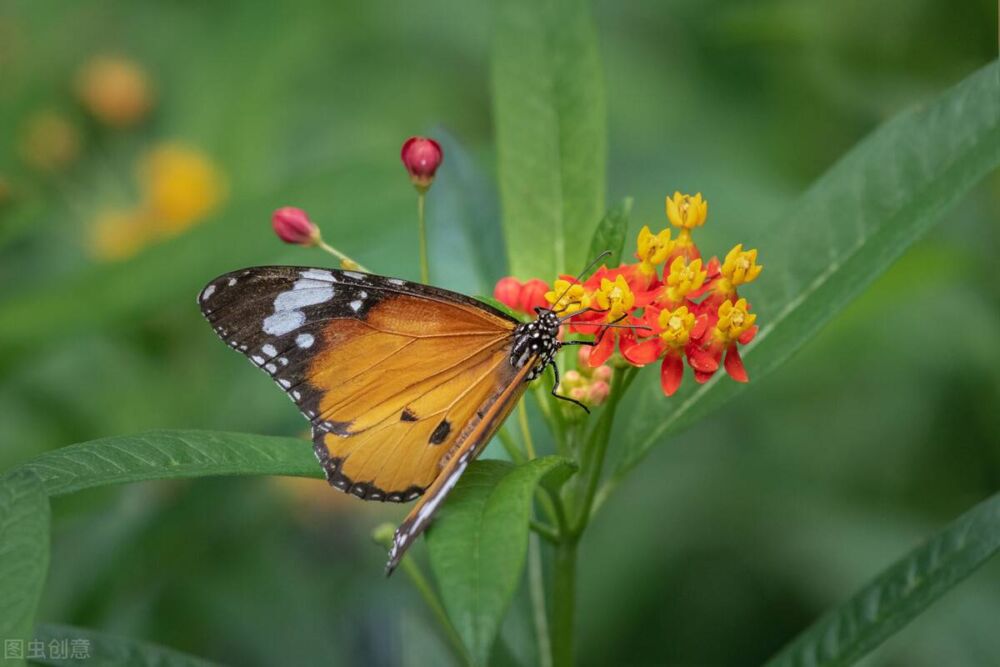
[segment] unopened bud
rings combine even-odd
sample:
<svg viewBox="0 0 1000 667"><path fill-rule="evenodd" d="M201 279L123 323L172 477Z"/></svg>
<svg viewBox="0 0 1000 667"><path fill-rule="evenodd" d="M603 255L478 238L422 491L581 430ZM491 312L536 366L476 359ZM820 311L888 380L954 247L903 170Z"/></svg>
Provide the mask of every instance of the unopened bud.
<svg viewBox="0 0 1000 667"><path fill-rule="evenodd" d="M372 531L371 536L374 542L387 548L391 547L394 538L395 528L393 524L389 523L383 523L379 525Z"/></svg>
<svg viewBox="0 0 1000 667"><path fill-rule="evenodd" d="M534 278L524 283L521 290L520 303L521 310L529 314L533 314L536 307L542 307L547 308L549 305L545 297L550 288L544 281Z"/></svg>
<svg viewBox="0 0 1000 667"><path fill-rule="evenodd" d="M599 406L606 400L610 392L610 386L607 382L601 381L595 381L589 388L587 400L592 406Z"/></svg>
<svg viewBox="0 0 1000 667"><path fill-rule="evenodd" d="M607 365L603 365L593 370L593 374L592 375L594 379L604 382L609 382L613 374L613 369Z"/></svg>
<svg viewBox="0 0 1000 667"><path fill-rule="evenodd" d="M493 295L495 299L499 301L509 308L516 310L520 310L520 300L522 288L520 281L513 277L508 276L501 279L496 284Z"/></svg>
<svg viewBox="0 0 1000 667"><path fill-rule="evenodd" d="M303 210L293 207L284 207L276 210L272 216L273 229L279 238L286 243L307 246L315 245L321 239L318 227L310 221L307 215Z"/></svg>
<svg viewBox="0 0 1000 667"><path fill-rule="evenodd" d="M435 140L423 137L416 136L408 139L403 145L401 151L401 159L410 176L411 181L419 191L426 191L434 180L435 174L443 159L443 153L441 147Z"/></svg>

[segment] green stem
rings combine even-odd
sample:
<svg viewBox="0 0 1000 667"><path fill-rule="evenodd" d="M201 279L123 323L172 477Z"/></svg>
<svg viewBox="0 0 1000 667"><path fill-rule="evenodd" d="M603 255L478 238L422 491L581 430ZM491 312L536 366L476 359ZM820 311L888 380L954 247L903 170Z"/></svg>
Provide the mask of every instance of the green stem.
<svg viewBox="0 0 1000 667"><path fill-rule="evenodd" d="M426 229L425 218L425 207L426 191L418 190L418 218L419 240L420 267L421 273L421 282L428 285L430 281L429 272L429 267L427 251Z"/></svg>
<svg viewBox="0 0 1000 667"><path fill-rule="evenodd" d="M536 536L530 536L528 550L528 572L530 593L538 652L538 663L540 667L552 667L552 652L545 603L545 589L543 577L540 542Z"/></svg>
<svg viewBox="0 0 1000 667"><path fill-rule="evenodd" d="M354 269L362 271L370 274L370 270L366 268L337 249L328 244L321 239L316 241L316 246L327 252L340 260L342 268L349 269Z"/></svg>
<svg viewBox="0 0 1000 667"><path fill-rule="evenodd" d="M577 543L574 537L566 537L555 549L554 558L553 582L552 635L552 660L554 667L571 667L574 663L574 626Z"/></svg>
<svg viewBox="0 0 1000 667"><path fill-rule="evenodd" d="M540 537L553 544L558 544L560 539L560 535L557 529L536 519L530 519L530 528Z"/></svg>
<svg viewBox="0 0 1000 667"><path fill-rule="evenodd" d="M416 564L413 558L404 558L401 562L400 567L407 575L429 608L444 632L449 647L455 655L460 664L469 665L471 660L461 639L449 618L435 592L427 579Z"/></svg>
<svg viewBox="0 0 1000 667"><path fill-rule="evenodd" d="M581 468L581 475L584 480L583 496L576 509L576 519L570 528L571 535L579 537L588 524L594 499L601 476L617 405L632 383L638 369L630 367L622 370L613 385L609 401L590 435L588 445Z"/></svg>
<svg viewBox="0 0 1000 667"><path fill-rule="evenodd" d="M518 405L518 421L521 431L524 445L528 460L534 460L536 456L529 424L526 405L524 401L520 401Z"/></svg>
<svg viewBox="0 0 1000 667"><path fill-rule="evenodd" d="M498 435L505 450L508 454L513 462L518 465L523 464L526 460L526 456L519 446L518 446L514 437L505 426L498 431Z"/></svg>

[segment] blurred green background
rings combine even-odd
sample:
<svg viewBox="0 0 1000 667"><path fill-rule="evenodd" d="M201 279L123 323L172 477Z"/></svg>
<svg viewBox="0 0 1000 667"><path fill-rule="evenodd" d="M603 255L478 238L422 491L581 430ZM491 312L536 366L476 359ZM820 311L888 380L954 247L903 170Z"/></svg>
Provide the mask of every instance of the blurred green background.
<svg viewBox="0 0 1000 667"><path fill-rule="evenodd" d="M0 15L0 469L69 443L156 428L204 428L295 435L306 423L260 374L217 342L193 303L200 286L219 273L254 263L327 264L320 252L282 246L269 229L270 210L289 203L309 210L329 242L380 273L417 278L415 196L398 159L399 145L410 134L429 133L445 143L445 161L429 197L434 283L469 293L488 293L504 267L476 236L497 224L489 74L490 3L256 2L239 3L5 0ZM582 545L579 633L582 664L755 665L819 615L951 518L1000 488L1000 286L997 280L999 182L996 173L790 363L695 428L657 449L605 505ZM704 192L712 206L700 245L715 253L734 238L755 246L765 224L848 148L890 115L924 100L996 57L996 5L986 0L950 4L923 0L871 2L599 2L594 5L609 99L609 200L635 196L633 225L663 226L662 196L675 190ZM356 502L312 481L219 479L179 484L143 484L57 498L53 564L40 618L139 637L232 664L444 664L449 658L419 600L403 577L382 577L383 553L367 536L376 522L399 519L402 509ZM992 563L867 659L865 665L1000 665L1000 563ZM524 594L503 629L509 652L527 664L533 651ZM118 68L93 69L108 56Z"/></svg>

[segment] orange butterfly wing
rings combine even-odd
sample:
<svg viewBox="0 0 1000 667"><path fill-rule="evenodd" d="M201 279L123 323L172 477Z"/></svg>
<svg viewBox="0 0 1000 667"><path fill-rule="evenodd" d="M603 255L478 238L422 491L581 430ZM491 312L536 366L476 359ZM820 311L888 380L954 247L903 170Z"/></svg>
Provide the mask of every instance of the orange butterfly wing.
<svg viewBox="0 0 1000 667"><path fill-rule="evenodd" d="M391 572L408 546L427 526L434 512L472 459L480 453L527 387L526 377L535 365L535 354L517 369L510 362L516 320L485 304L459 294L419 284L357 272L294 267L259 267L223 275L208 284L198 297L203 312L221 338L271 376L313 424L314 449L331 486L364 499L399 502L412 500L427 492L397 530L387 569Z"/></svg>
<svg viewBox="0 0 1000 667"><path fill-rule="evenodd" d="M516 371L510 364L510 329L485 329L478 315L453 318L455 308L405 295L389 297L368 311L365 320L333 321L327 325L319 347L324 351L313 359L306 376L308 384L322 393L314 425L314 442L331 485L363 498L399 501L414 500L435 480L467 425L502 385L508 384Z"/></svg>
<svg viewBox="0 0 1000 667"><path fill-rule="evenodd" d="M332 486L360 497L375 500L405 501L415 499L435 480L463 430L498 388L508 385L515 373L508 361L515 320L485 304L459 294L406 281L356 272L296 267L257 267L220 276L207 285L198 298L203 312L222 339L268 373L313 423L315 448Z"/></svg>
<svg viewBox="0 0 1000 667"><path fill-rule="evenodd" d="M476 458L505 420L528 386L526 379L534 364L534 359L526 364L512 376L506 386L500 386L481 408L475 420L469 423L459 441L455 443L454 451L433 483L396 530L386 569L386 574L391 574L410 545L427 527L440 504L455 485L471 461Z"/></svg>

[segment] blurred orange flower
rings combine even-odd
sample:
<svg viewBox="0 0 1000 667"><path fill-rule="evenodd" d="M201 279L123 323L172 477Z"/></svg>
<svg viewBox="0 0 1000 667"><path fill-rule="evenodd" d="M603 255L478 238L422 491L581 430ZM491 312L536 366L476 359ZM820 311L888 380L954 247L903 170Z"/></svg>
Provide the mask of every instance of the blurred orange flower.
<svg viewBox="0 0 1000 667"><path fill-rule="evenodd" d="M20 154L25 163L34 168L43 171L57 171L72 164L79 157L81 142L79 131L64 115L52 110L43 110L31 115L22 129L19 145Z"/></svg>
<svg viewBox="0 0 1000 667"><path fill-rule="evenodd" d="M125 127L133 125L145 118L154 103L154 95L149 77L144 69L137 62L122 57L103 55L93 57L82 66L76 77L76 92L84 107L96 118L103 123L115 127Z"/></svg>

